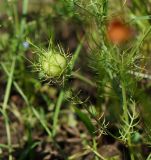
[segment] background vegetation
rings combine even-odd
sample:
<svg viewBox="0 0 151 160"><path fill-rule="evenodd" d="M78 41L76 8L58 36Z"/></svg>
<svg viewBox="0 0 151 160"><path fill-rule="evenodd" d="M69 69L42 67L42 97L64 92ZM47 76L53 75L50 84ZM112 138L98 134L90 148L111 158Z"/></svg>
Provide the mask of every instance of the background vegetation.
<svg viewBox="0 0 151 160"><path fill-rule="evenodd" d="M151 99L150 95L151 91L151 78L150 53L151 49L150 45L151 17L151 0L145 0L82 0L1 0L0 3L0 159L5 160L95 160L151 160ZM56 53L63 57L65 61L61 58L47 58L47 53L51 53L55 57ZM48 62L45 67L44 62ZM49 72L52 67L53 71Z"/></svg>

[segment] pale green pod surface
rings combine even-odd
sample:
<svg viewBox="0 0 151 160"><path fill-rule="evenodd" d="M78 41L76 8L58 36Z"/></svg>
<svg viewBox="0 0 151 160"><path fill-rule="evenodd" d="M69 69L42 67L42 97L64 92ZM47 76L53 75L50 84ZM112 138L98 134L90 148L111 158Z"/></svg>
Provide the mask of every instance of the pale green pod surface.
<svg viewBox="0 0 151 160"><path fill-rule="evenodd" d="M65 69L67 64L66 60L64 56L58 53L46 52L42 58L41 56L41 64L42 70L47 76L51 78L60 76L61 74Z"/></svg>

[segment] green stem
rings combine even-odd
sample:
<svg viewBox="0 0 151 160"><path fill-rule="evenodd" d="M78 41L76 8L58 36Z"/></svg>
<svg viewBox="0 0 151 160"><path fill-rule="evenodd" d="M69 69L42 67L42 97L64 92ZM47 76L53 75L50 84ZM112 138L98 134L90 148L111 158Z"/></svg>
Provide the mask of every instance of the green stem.
<svg viewBox="0 0 151 160"><path fill-rule="evenodd" d="M122 80L121 84L122 90L123 104L123 109L124 119L126 120L127 124L129 124L129 120L128 111L127 102L126 91L125 84ZM131 141L131 136L129 132L128 133L128 138L127 136L128 140L128 145L130 154L131 160L135 160L134 159L133 151Z"/></svg>
<svg viewBox="0 0 151 160"><path fill-rule="evenodd" d="M93 138L93 150L97 152L97 144L95 138ZM99 160L98 156L95 156L95 160Z"/></svg>
<svg viewBox="0 0 151 160"><path fill-rule="evenodd" d="M58 98L56 105L55 112L54 113L53 122L52 135L54 137L56 133L56 129L58 121L59 112L60 112L61 105L64 99L64 90L61 90L61 91Z"/></svg>
<svg viewBox="0 0 151 160"><path fill-rule="evenodd" d="M72 72L72 74L70 75L74 76L74 77L79 79L93 87L96 87L96 84L86 77L85 77L80 74L76 72Z"/></svg>
<svg viewBox="0 0 151 160"><path fill-rule="evenodd" d="M128 110L127 105L126 91L124 82L121 83L122 87L122 91L123 103L123 107L124 117L127 123L128 122L129 122L127 110Z"/></svg>
<svg viewBox="0 0 151 160"><path fill-rule="evenodd" d="M22 16L24 17L21 19L20 30L20 35L21 37L24 32L26 24L26 17L25 17L27 13L28 9L28 0L24 0L23 3L22 8L23 6Z"/></svg>
<svg viewBox="0 0 151 160"><path fill-rule="evenodd" d="M14 71L15 68L16 58L14 58L12 63L11 70L8 80L5 93L4 100L2 108L5 121L6 132L7 136L7 141L9 149L9 160L12 160L12 156L11 154L12 150L11 137L11 133L10 129L9 120L7 112L7 107L8 101L10 94L12 84Z"/></svg>
<svg viewBox="0 0 151 160"><path fill-rule="evenodd" d="M75 63L76 62L78 58L83 45L84 38L83 37L75 52L73 55L71 60L69 64L69 67L71 71L73 70Z"/></svg>

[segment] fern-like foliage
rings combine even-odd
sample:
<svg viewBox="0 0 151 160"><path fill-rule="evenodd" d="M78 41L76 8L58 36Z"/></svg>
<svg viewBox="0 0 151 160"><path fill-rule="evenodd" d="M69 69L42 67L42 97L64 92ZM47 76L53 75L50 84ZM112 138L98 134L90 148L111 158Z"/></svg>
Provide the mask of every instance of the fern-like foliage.
<svg viewBox="0 0 151 160"><path fill-rule="evenodd" d="M136 110L136 104L135 102L131 102L133 103L129 106L132 107L128 110L127 111L129 120L127 121L124 116L121 116L121 126L119 131L120 135L120 139L126 143L130 140L128 139L133 137L132 136L136 131L135 129L136 127L139 123L139 115Z"/></svg>

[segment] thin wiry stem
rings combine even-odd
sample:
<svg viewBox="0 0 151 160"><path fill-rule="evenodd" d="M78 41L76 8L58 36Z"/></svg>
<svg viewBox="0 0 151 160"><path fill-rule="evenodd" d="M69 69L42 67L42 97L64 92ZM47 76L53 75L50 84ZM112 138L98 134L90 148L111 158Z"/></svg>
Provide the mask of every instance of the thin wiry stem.
<svg viewBox="0 0 151 160"><path fill-rule="evenodd" d="M8 115L7 112L7 107L8 101L10 94L12 84L13 80L13 76L15 67L16 58L14 58L11 66L11 70L8 80L5 93L4 97L4 101L2 107L2 112L4 116L5 122L6 131L7 137L7 141L9 149L9 160L12 160L12 154L11 156L12 149L11 134L10 128Z"/></svg>

